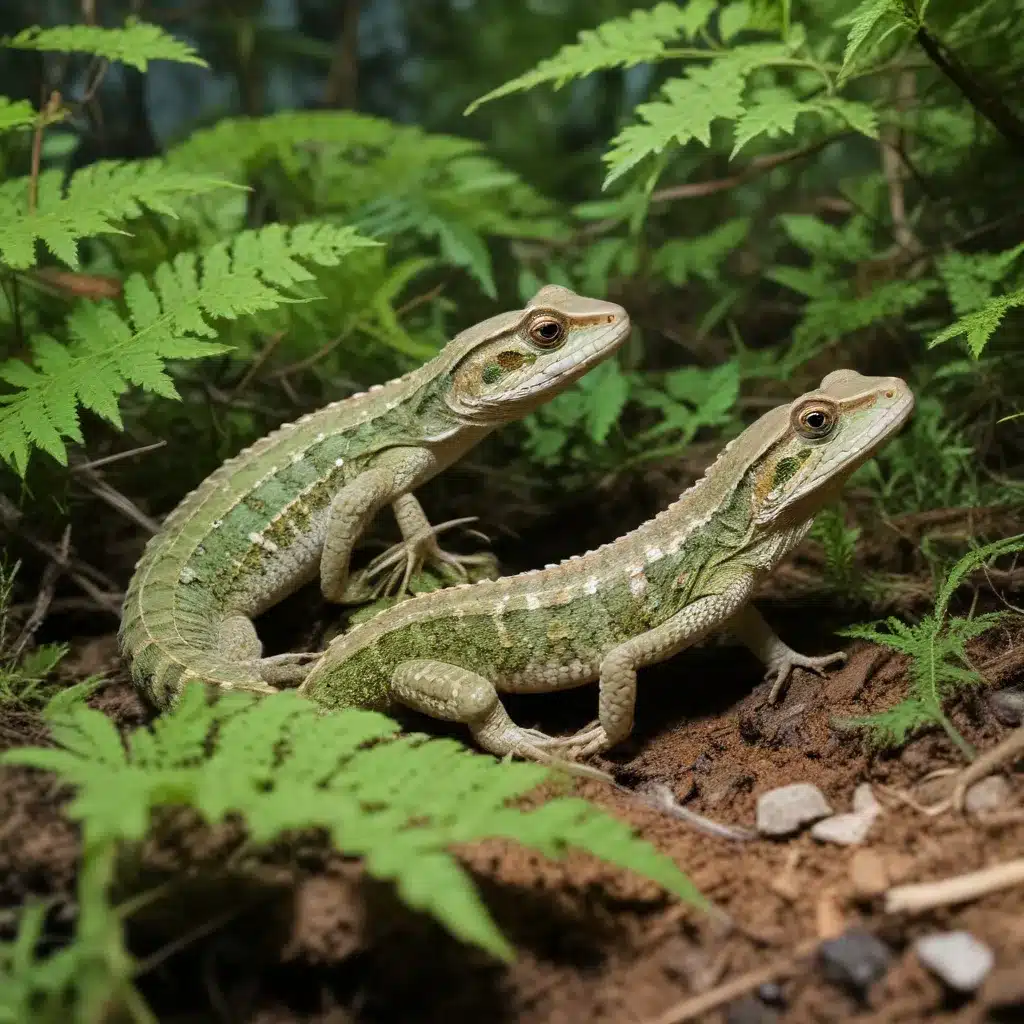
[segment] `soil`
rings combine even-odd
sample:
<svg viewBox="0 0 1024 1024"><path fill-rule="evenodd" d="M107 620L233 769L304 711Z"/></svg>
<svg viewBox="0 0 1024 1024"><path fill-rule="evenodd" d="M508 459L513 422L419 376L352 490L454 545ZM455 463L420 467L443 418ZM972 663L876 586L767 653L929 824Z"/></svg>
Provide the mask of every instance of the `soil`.
<svg viewBox="0 0 1024 1024"><path fill-rule="evenodd" d="M554 863L507 842L487 841L461 851L499 925L520 953L508 968L453 940L427 919L402 907L384 886L366 883L357 863L338 856L313 837L269 855L259 881L228 876L217 861L226 836L195 821L147 844L134 891L174 874L173 896L134 916L128 934L133 954L151 959L140 984L159 1021L342 1024L348 1022L667 1023L685 1019L738 1022L955 1022L1024 1020L1024 886L926 913L889 916L860 880L866 871L879 877L876 886L939 879L1019 857L1024 846L1024 776L1008 774L1013 793L1004 811L987 820L950 813L929 817L900 799L936 768L959 766L956 752L940 732L924 733L897 754L875 754L833 720L890 706L906 686L906 663L874 647L854 643L848 665L822 679L797 671L782 702L771 707L755 661L743 651L719 644L691 651L643 674L634 735L611 757L594 759L628 788L665 783L685 806L719 822L752 828L757 796L776 786L805 781L818 785L836 811L849 810L855 786L869 781L885 809L860 847L822 844L805 833L789 839L740 841L712 836L600 781L572 780L575 790L626 820L685 870L731 922L702 915L665 897L655 885L578 853ZM52 927L58 934L73 921L78 835L60 812L67 795L41 772L6 767L0 794L0 881L4 907L13 908L31 894L53 898ZM996 967L975 996L953 998L919 962L910 944L928 931L967 929L994 950ZM884 941L892 957L887 972L859 996L826 979L815 956L793 957L808 941L831 938L851 928L864 928ZM508 700L513 718L552 731L572 729L591 717L594 689L574 693ZM950 711L957 728L980 750L1009 733L977 691L959 700ZM1024 682L1024 659L1012 657L1020 638L997 628L971 650L973 664L997 666L1001 688ZM747 984L747 995L694 1018L679 1015L689 1001L753 970L773 965L766 989ZM111 682L91 698L127 730L150 717L116 666ZM771 601L761 608L782 633L811 653L829 648L827 636L808 634L808 607ZM73 678L117 665L112 635L75 643L63 669ZM39 742L46 734L38 719L21 712L0 723L1 745ZM824 626L828 610L818 607L814 621Z"/></svg>

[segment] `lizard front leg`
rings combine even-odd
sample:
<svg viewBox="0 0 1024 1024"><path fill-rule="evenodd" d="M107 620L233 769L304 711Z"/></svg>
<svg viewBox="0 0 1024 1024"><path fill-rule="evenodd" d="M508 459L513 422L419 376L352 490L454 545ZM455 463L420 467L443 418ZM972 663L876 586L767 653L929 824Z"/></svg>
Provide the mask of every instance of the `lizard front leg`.
<svg viewBox="0 0 1024 1024"><path fill-rule="evenodd" d="M665 622L651 630L631 638L609 651L602 660L599 673L599 716L597 721L573 735L556 740L550 748L557 754L575 757L587 756L607 749L625 739L632 730L636 695L637 672L639 668L666 660L724 625L749 596L750 582L742 579L722 593L695 600Z"/></svg>
<svg viewBox="0 0 1024 1024"><path fill-rule="evenodd" d="M219 623L217 634L217 653L226 660L251 666L259 680L266 686L266 692L276 692L276 685L294 685L300 683L308 672L311 662L319 656L319 652L305 653L288 653L266 657L262 657L262 644L251 619L244 615L239 614L229 616Z"/></svg>
<svg viewBox="0 0 1024 1024"><path fill-rule="evenodd" d="M805 656L793 650L774 632L754 606L748 605L738 612L728 624L729 631L767 667L766 679L774 681L769 696L769 703L775 703L786 681L794 668L804 668L819 675L830 665L845 662L846 654L841 651L819 656Z"/></svg>

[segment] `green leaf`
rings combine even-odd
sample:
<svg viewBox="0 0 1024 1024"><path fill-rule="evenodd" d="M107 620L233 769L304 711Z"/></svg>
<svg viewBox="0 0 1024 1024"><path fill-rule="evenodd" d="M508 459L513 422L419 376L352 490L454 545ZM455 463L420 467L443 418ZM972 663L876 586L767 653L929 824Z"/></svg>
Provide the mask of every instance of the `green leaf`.
<svg viewBox="0 0 1024 1024"><path fill-rule="evenodd" d="M978 357L1000 324L1007 311L1013 308L1024 306L1024 288L1011 293L990 299L981 309L960 318L954 323L933 337L927 346L930 348L957 337L966 336L968 349L974 357Z"/></svg>
<svg viewBox="0 0 1024 1024"><path fill-rule="evenodd" d="M985 305L992 296L994 286L1009 275L1015 263L1024 251L1024 243L999 253L964 253L954 250L942 256L936 263L955 313L960 317L976 311Z"/></svg>
<svg viewBox="0 0 1024 1024"><path fill-rule="evenodd" d="M147 70L149 61L165 60L207 67L207 63L195 52L191 45L169 34L159 26L142 22L130 16L121 30L89 25L68 25L49 28L32 27L24 30L12 38L2 39L2 45L16 49L78 53L87 54L123 63L143 72Z"/></svg>
<svg viewBox="0 0 1024 1024"><path fill-rule="evenodd" d="M749 218L741 217L725 221L707 234L689 238L678 238L665 243L655 252L652 262L654 269L676 287L684 286L693 274L709 282L718 282L722 264L747 238L751 222Z"/></svg>
<svg viewBox="0 0 1024 1024"><path fill-rule="evenodd" d="M0 377L18 389L0 397L0 456L24 473L30 446L39 447L63 464L67 461L64 440L81 441L78 413L79 403L119 427L118 399L132 384L170 399L178 396L163 366L170 359L195 359L224 351L212 321L222 318L233 319L294 301L289 292L297 284L313 279L305 263L331 268L356 249L379 245L348 227L312 221L290 228L277 224L242 234L199 253L184 252L158 267L148 279L136 272L125 281L123 309L114 303L82 301L75 306L66 323L72 340L65 346L44 335L34 338L32 366L11 359L0 366Z"/></svg>
<svg viewBox="0 0 1024 1024"><path fill-rule="evenodd" d="M87 166L75 173L66 192L63 188L63 170L46 170L39 178L35 210L28 210L29 177L17 178L0 184L0 256L12 269L23 269L36 265L35 242L40 239L56 257L73 268L78 266L77 242L80 238L119 231L114 222L141 217L146 208L175 217L175 203L231 185L227 182L169 167L159 159L129 162L100 161Z"/></svg>
<svg viewBox="0 0 1024 1024"><path fill-rule="evenodd" d="M720 118L737 119L743 112L742 96L747 77L755 69L786 58L790 52L787 45L779 43L755 43L734 48L717 57L709 65L692 67L686 77L671 79L661 89L664 99L636 106L639 122L623 129L612 141L612 147L603 157L609 168L604 184L605 188L647 157L661 153L673 142L682 145L694 139L710 147L712 122Z"/></svg>
<svg viewBox="0 0 1024 1024"><path fill-rule="evenodd" d="M0 132L16 129L32 127L36 121L36 111L28 101L22 100L12 100L4 96L0 96Z"/></svg>
<svg viewBox="0 0 1024 1024"><path fill-rule="evenodd" d="M715 0L692 0L684 6L663 2L648 10L634 10L627 16L613 19L593 29L581 32L576 43L561 48L554 56L543 61L530 71L507 82L474 101L466 108L465 114L470 114L484 103L549 82L557 89L573 79L587 76L597 70L632 66L661 59L667 43L681 36L691 38L704 26L716 8Z"/></svg>
<svg viewBox="0 0 1024 1024"><path fill-rule="evenodd" d="M787 90L777 89L768 94L762 93L756 102L741 113L736 123L734 146L729 158L732 159L748 141L762 134L774 139L782 134L794 134L798 116L815 110L813 104L795 99Z"/></svg>
<svg viewBox="0 0 1024 1024"><path fill-rule="evenodd" d="M855 60L864 48L867 41L878 28L890 28L902 24L908 24L900 0L864 0L846 20L850 24L850 28L838 80L840 83L851 73Z"/></svg>
<svg viewBox="0 0 1024 1024"><path fill-rule="evenodd" d="M630 389L628 380L622 373L616 361L612 360L602 364L590 372L584 379L586 383L584 387L588 402L587 423L588 432L592 440L598 444L604 443L611 428L617 421L628 399Z"/></svg>

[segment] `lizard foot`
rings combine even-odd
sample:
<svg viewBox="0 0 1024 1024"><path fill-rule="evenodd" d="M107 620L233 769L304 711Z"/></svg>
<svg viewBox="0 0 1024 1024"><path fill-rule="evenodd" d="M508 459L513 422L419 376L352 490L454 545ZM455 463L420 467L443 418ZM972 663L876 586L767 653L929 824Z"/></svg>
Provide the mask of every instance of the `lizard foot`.
<svg viewBox="0 0 1024 1024"><path fill-rule="evenodd" d="M570 736L554 737L539 734L543 739L539 742L535 741L537 746L546 753L572 759L590 756L603 750L612 745L612 741L603 726L599 722L595 721Z"/></svg>
<svg viewBox="0 0 1024 1024"><path fill-rule="evenodd" d="M795 668L803 668L820 676L824 674L824 670L832 665L845 663L846 653L841 651L819 656L806 656L787 649L786 653L771 667L765 677L766 681L770 679L773 683L768 699L769 704L776 703L784 685Z"/></svg>
<svg viewBox="0 0 1024 1024"><path fill-rule="evenodd" d="M496 560L492 554L486 552L470 555L453 554L442 549L437 541L437 535L445 530L474 521L477 517L464 517L436 525L408 540L400 542L372 560L361 572L354 574L346 590L346 603L354 603L395 595L402 597L408 595L411 578L426 568L433 568L453 583L467 582L472 568L485 566L489 579L498 576Z"/></svg>
<svg viewBox="0 0 1024 1024"><path fill-rule="evenodd" d="M252 663L257 674L274 692L279 685L290 686L300 684L308 673L311 663L320 657L321 652L294 652L260 658Z"/></svg>

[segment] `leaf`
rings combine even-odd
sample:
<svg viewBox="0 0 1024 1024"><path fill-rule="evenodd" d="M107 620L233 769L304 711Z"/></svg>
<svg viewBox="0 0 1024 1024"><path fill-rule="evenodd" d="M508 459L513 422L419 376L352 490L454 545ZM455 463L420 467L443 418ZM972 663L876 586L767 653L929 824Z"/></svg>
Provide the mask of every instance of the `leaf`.
<svg viewBox="0 0 1024 1024"><path fill-rule="evenodd" d="M40 239L56 257L73 268L78 266L77 240L84 237L118 231L115 222L141 217L146 207L171 216L175 215L174 203L229 186L228 182L169 167L159 159L132 162L98 161L74 173L66 194L63 190L63 170L46 170L39 178L36 208L30 212L28 207L29 181L27 177L12 179L0 185L0 256L12 269L26 269L36 264L35 242Z"/></svg>
<svg viewBox="0 0 1024 1024"><path fill-rule="evenodd" d="M22 100L12 100L4 96L0 96L0 132L22 128L33 127L36 121L36 111L28 101Z"/></svg>
<svg viewBox="0 0 1024 1024"><path fill-rule="evenodd" d="M630 390L628 380L622 373L616 361L612 360L602 364L587 375L584 388L588 400L587 423L588 433L593 441L598 444L604 443L611 428L617 421L628 399Z"/></svg>
<svg viewBox="0 0 1024 1024"><path fill-rule="evenodd" d="M562 47L554 56L541 62L533 69L507 82L471 103L464 112L468 116L484 103L518 92L526 91L549 81L558 89L574 78L584 77L598 70L632 66L661 59L667 42L680 37L692 38L705 25L717 6L714 0L691 0L685 5L661 2L649 10L634 10L628 16L612 19L594 29L581 32L576 43Z"/></svg>
<svg viewBox="0 0 1024 1024"><path fill-rule="evenodd" d="M1024 250L1024 243L999 253L964 253L954 250L939 258L937 266L955 313L960 316L976 311L986 304L991 297L995 285L1007 276Z"/></svg>
<svg viewBox="0 0 1024 1024"><path fill-rule="evenodd" d="M863 102L849 100L839 97L828 97L814 100L813 106L824 113L832 113L836 115L855 131L869 138L878 139L878 116L873 107Z"/></svg>
<svg viewBox="0 0 1024 1024"><path fill-rule="evenodd" d="M604 184L605 188L650 155L660 154L672 141L681 145L693 139L710 147L712 122L719 118L736 119L743 113L742 95L747 77L755 69L786 58L789 54L788 46L780 43L756 43L734 48L717 57L709 65L692 67L686 77L671 79L662 86L663 99L636 106L639 122L623 129L612 141L612 147L603 157L609 168Z"/></svg>
<svg viewBox="0 0 1024 1024"><path fill-rule="evenodd" d="M277 224L242 234L199 253L184 252L156 268L149 280L136 272L125 281L123 307L109 302L78 302L68 319L69 345L41 335L34 339L32 365L12 359L0 365L0 377L17 389L0 397L0 456L24 473L31 446L41 448L62 464L66 462L65 439L81 441L77 406L81 405L119 427L118 399L132 384L170 399L178 396L163 367L167 360L199 358L224 351L211 320L233 319L292 301L288 290L313 276L304 264L330 267L355 250L380 244L363 237L349 227L313 221L290 228Z"/></svg>
<svg viewBox="0 0 1024 1024"><path fill-rule="evenodd" d="M195 51L191 45L174 37L158 26L129 17L121 30L91 25L68 25L49 28L30 27L11 38L2 39L2 45L17 49L87 54L123 63L145 73L151 60L166 60L205 67L209 66Z"/></svg>
<svg viewBox="0 0 1024 1024"><path fill-rule="evenodd" d="M193 806L212 823L237 812L247 823L250 844L267 843L294 829L323 828L341 853L363 857L367 874L394 884L403 901L434 916L452 935L507 960L513 950L496 926L470 877L448 848L488 837L512 838L556 857L573 848L586 850L624 868L639 871L687 901L704 908L707 903L674 863L605 812L578 799L554 798L533 811L507 806L548 778L549 769L534 763L504 762L469 751L453 740L397 735L398 725L381 714L352 708L330 714L291 691L259 699L206 701L202 686L194 683L148 733L144 728L133 735L126 762L115 768L82 748L56 750L21 747L5 756L8 763L31 763L54 770L77 790L69 812L94 840L140 841L157 807ZM81 734L117 733L105 715L78 703L71 714Z"/></svg>
<svg viewBox="0 0 1024 1024"><path fill-rule="evenodd" d="M770 96L762 95L755 104L749 107L741 113L736 123L734 146L729 158L732 159L748 141L762 134L774 139L782 134L794 134L797 116L813 111L815 106L807 102L796 100L787 90L773 90Z"/></svg>
<svg viewBox="0 0 1024 1024"><path fill-rule="evenodd" d="M748 217L739 217L724 222L707 234L688 238L676 238L662 245L655 253L653 259L653 269L678 288L685 285L693 274L709 282L720 281L721 264L747 239L751 223Z"/></svg>
<svg viewBox="0 0 1024 1024"><path fill-rule="evenodd" d="M838 80L840 84L852 71L853 64L868 39L878 27L888 25L908 24L899 0L864 0L848 18L850 28Z"/></svg>
<svg viewBox="0 0 1024 1024"><path fill-rule="evenodd" d="M1006 312L1011 309L1024 306L1024 288L1012 293L992 298L981 309L960 318L954 323L933 337L927 347L932 348L948 340L966 335L968 349L975 358L979 357L991 337L999 326Z"/></svg>

